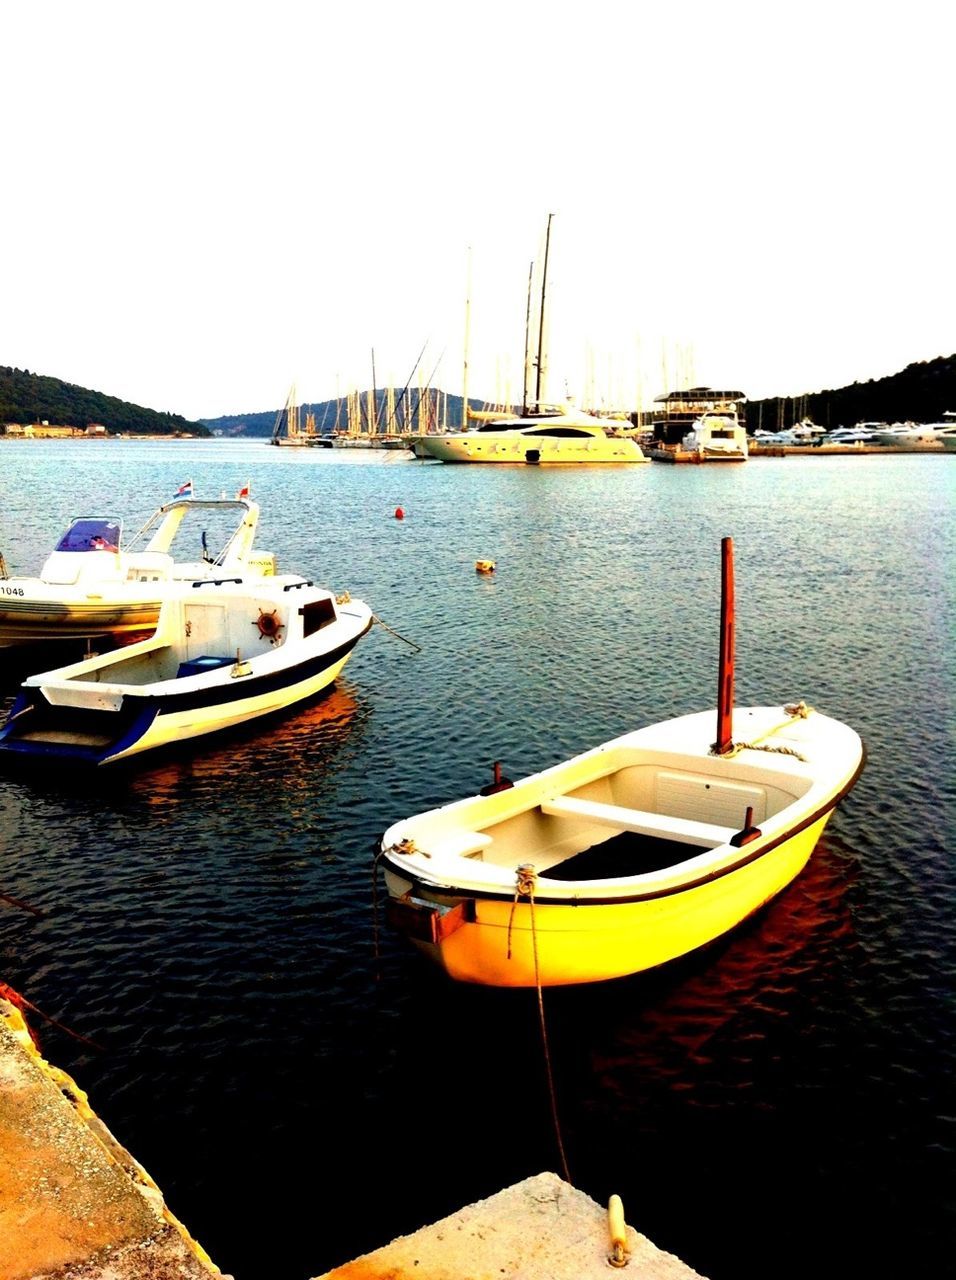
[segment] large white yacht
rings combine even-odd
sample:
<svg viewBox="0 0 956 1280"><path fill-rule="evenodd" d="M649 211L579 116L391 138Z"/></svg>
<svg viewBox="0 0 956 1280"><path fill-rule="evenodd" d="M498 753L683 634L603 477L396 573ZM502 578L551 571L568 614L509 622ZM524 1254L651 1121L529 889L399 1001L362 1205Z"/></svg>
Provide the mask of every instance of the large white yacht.
<svg viewBox="0 0 956 1280"><path fill-rule="evenodd" d="M616 464L649 462L633 434L617 424L565 405L544 406L516 417L483 422L475 428L420 438L422 446L429 456L447 463L550 464Z"/></svg>

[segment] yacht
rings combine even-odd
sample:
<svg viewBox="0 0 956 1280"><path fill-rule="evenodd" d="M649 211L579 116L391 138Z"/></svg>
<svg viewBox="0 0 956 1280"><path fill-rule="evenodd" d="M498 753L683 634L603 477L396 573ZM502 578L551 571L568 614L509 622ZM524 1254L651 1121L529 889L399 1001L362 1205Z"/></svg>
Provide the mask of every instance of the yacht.
<svg viewBox="0 0 956 1280"><path fill-rule="evenodd" d="M872 443L875 437L875 429L883 424L877 424L861 422L852 427L839 427L827 433L823 442L829 445L852 445Z"/></svg>
<svg viewBox="0 0 956 1280"><path fill-rule="evenodd" d="M745 394L736 390L716 390L709 387L699 386L662 395L655 399L651 417L651 424L655 446L680 446L686 436L693 431L698 420L707 414L718 414L733 417L741 428L745 428Z"/></svg>
<svg viewBox="0 0 956 1280"><path fill-rule="evenodd" d="M701 461L746 461L749 455L746 431L740 424L735 411L707 410L695 421L691 429L682 439L682 449L686 452L696 453Z"/></svg>
<svg viewBox="0 0 956 1280"><path fill-rule="evenodd" d="M946 428L940 423L923 424L912 422L893 424L874 433L876 443L892 447L939 447L939 433Z"/></svg>
<svg viewBox="0 0 956 1280"><path fill-rule="evenodd" d="M607 464L642 463L650 460L631 433L605 420L563 404L556 406L544 406L516 417L482 422L476 427L451 433L420 436L420 445L427 455L446 463L551 464Z"/></svg>

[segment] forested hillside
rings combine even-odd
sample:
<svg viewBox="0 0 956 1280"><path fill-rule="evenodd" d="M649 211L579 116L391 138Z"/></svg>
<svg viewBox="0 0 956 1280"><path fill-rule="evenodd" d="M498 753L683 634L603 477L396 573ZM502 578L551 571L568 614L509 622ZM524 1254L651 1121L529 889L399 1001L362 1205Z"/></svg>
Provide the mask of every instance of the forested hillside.
<svg viewBox="0 0 956 1280"><path fill-rule="evenodd" d="M827 390L801 396L750 401L746 407L748 430L764 429L774 431L786 429L806 417L827 429L853 425L862 421L890 422L911 421L922 423L941 421L944 411L956 411L956 354L909 365L899 373L835 390Z"/></svg>
<svg viewBox="0 0 956 1280"><path fill-rule="evenodd" d="M82 430L92 423L102 424L110 434L172 435L269 437L284 417L283 409L191 421L177 414L154 411L50 377L0 365L0 432L7 423L72 426ZM746 412L748 429L782 430L806 417L827 428L864 421L941 421L945 411L956 411L956 354L909 365L897 374L845 387L796 396L749 401ZM463 398L433 390L396 392L395 424L389 424L385 390L379 390L370 411L367 394L360 397L359 412L366 431L370 415L378 430L414 431L458 426L462 420ZM302 430L311 416L316 432L323 433L347 426L348 406L345 398L301 405L298 411Z"/></svg>
<svg viewBox="0 0 956 1280"><path fill-rule="evenodd" d="M201 423L189 421L177 414L159 412L50 377L0 365L0 430L7 424L34 424L46 422L54 426L71 426L82 430L94 423L104 425L110 434L176 435L209 436L209 432Z"/></svg>

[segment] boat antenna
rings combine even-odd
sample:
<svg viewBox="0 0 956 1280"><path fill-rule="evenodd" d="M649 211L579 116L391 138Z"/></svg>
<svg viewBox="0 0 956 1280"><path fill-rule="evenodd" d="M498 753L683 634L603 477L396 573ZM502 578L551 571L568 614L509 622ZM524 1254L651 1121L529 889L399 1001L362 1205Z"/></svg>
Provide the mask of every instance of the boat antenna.
<svg viewBox="0 0 956 1280"><path fill-rule="evenodd" d="M717 701L717 738L712 750L717 755L727 755L732 749L732 718L734 699L735 619L733 545L732 538L724 537L721 544L721 591L719 665Z"/></svg>
<svg viewBox="0 0 956 1280"><path fill-rule="evenodd" d="M545 301L550 235L550 228L553 215L549 213L546 232L544 260L542 272L538 345L536 392L536 405L540 406L541 402L543 375L545 318Z"/></svg>

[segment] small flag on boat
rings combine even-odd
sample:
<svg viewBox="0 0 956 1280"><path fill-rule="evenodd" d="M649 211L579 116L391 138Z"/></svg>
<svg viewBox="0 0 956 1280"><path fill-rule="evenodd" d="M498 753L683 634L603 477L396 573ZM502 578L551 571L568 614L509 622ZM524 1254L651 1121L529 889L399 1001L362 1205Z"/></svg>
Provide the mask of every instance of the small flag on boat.
<svg viewBox="0 0 956 1280"><path fill-rule="evenodd" d="M250 485L247 481L238 491L236 497L239 499L248 498L250 495Z"/></svg>
<svg viewBox="0 0 956 1280"><path fill-rule="evenodd" d="M177 490L174 496L176 498L193 498L193 483L190 479L183 483Z"/></svg>

